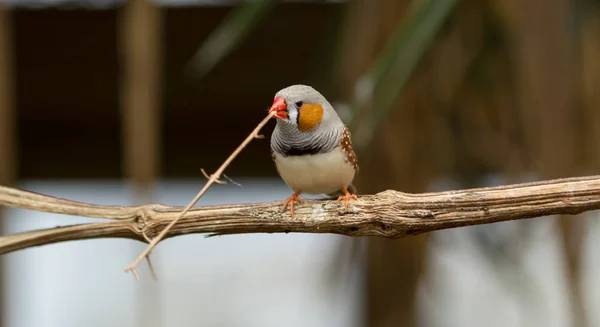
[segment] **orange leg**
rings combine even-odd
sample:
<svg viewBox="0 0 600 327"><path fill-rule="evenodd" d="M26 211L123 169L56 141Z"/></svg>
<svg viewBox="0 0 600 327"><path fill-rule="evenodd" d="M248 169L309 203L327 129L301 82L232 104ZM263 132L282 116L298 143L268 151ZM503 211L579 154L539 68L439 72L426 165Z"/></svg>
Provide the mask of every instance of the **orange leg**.
<svg viewBox="0 0 600 327"><path fill-rule="evenodd" d="M283 209L284 211L289 203L290 207L290 212L293 217L294 211L294 202L297 201L300 203L304 202L303 201L300 197L300 193L298 192L296 192L284 201Z"/></svg>
<svg viewBox="0 0 600 327"><path fill-rule="evenodd" d="M340 189L344 192L344 195L338 197L337 202L338 202L344 199L345 201L345 210L349 209L348 208L348 204L351 197L352 198L356 200L358 200L357 195L353 194L350 194L346 188L344 188Z"/></svg>

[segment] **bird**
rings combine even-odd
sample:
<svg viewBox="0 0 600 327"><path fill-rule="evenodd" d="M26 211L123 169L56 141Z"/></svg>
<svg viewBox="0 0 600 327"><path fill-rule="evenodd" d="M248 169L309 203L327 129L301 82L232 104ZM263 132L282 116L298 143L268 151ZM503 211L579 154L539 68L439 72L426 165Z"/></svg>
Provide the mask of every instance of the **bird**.
<svg viewBox="0 0 600 327"><path fill-rule="evenodd" d="M283 211L290 205L290 214L294 216L294 202L302 203L301 194L325 194L332 197L338 196L337 202L344 200L344 207L347 211L350 199L358 200L355 187L353 181L359 170L358 160L352 146L351 134L333 107L323 95L311 86L300 84L296 84L284 88L276 92L273 102L268 112L276 117L276 124L270 139L271 155L278 174L294 193L284 200Z"/></svg>

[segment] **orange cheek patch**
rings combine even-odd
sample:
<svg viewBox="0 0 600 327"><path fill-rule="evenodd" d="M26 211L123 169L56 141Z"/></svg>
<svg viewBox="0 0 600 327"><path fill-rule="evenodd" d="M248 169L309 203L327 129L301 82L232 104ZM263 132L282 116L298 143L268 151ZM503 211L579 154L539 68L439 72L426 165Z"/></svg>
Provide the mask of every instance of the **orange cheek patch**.
<svg viewBox="0 0 600 327"><path fill-rule="evenodd" d="M321 105L317 104L304 104L300 109L298 115L298 127L300 131L307 131L315 128L318 123L322 121L323 115L323 109Z"/></svg>

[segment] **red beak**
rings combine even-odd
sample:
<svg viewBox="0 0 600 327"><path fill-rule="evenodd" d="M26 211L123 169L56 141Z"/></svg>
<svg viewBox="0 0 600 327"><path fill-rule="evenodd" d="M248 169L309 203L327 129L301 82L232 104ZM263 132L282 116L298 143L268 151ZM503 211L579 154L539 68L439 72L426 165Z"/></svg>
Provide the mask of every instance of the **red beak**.
<svg viewBox="0 0 600 327"><path fill-rule="evenodd" d="M285 99L282 97L276 97L274 101L270 109L269 108L269 113L276 112L275 117L277 117L283 119L287 119L288 117L286 110L287 106L286 107Z"/></svg>

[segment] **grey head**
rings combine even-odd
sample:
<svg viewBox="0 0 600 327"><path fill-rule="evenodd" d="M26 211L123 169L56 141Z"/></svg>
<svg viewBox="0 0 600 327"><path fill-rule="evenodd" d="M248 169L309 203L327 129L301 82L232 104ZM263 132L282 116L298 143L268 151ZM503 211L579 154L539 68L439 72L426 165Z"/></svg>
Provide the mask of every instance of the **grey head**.
<svg viewBox="0 0 600 327"><path fill-rule="evenodd" d="M283 88L275 94L275 100L271 111L278 111L276 126L271 138L271 146L272 150L284 156L307 155L329 152L338 145L342 137L345 126L335 110L323 95L310 86L298 84Z"/></svg>

